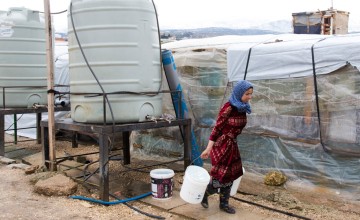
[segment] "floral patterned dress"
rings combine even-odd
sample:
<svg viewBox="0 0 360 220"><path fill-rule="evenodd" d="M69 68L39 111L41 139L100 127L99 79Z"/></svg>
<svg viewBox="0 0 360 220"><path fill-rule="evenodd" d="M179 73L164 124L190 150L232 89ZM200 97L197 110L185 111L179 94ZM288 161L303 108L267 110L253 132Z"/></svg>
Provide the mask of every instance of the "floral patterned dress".
<svg viewBox="0 0 360 220"><path fill-rule="evenodd" d="M227 101L221 109L218 116L215 127L213 129L209 139L215 142L212 149L210 154L211 158L212 166L210 173L213 179L217 180L222 184L231 183L239 177L243 175L241 158L237 143L237 136L241 134L242 130L246 125L247 121L246 112L238 112L238 110Z"/></svg>

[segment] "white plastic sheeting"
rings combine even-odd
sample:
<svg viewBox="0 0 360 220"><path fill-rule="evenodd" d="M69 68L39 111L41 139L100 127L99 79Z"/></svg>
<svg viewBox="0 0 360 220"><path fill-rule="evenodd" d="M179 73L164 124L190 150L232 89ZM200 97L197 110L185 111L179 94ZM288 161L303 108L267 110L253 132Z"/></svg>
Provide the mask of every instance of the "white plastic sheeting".
<svg viewBox="0 0 360 220"><path fill-rule="evenodd" d="M359 51L360 45L360 34L344 35L295 35L287 34L285 35L277 35L265 40L261 39L257 42L245 42L231 45L227 49L227 55L228 77L231 82L237 81L243 78L246 71L246 79L250 80L271 79L283 78L302 77L313 75L313 64L314 62L317 75L330 73L344 66L349 62L352 66L360 67L360 55ZM312 48L313 46L314 61L313 63Z"/></svg>
<svg viewBox="0 0 360 220"><path fill-rule="evenodd" d="M245 43L251 45L256 44L260 42L265 42L268 40L274 39L277 35L267 34L269 35L246 35L242 36L236 35L230 35L214 37L209 38L193 39L189 39L167 43L162 46L163 49L170 49L174 51L189 50L209 48L226 49L232 45Z"/></svg>

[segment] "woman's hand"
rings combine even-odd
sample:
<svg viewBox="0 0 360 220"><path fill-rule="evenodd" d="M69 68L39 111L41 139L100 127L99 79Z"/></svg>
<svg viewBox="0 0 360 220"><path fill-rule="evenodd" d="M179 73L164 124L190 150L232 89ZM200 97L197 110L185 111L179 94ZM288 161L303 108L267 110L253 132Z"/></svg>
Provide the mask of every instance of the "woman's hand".
<svg viewBox="0 0 360 220"><path fill-rule="evenodd" d="M200 157L203 159L207 159L209 157L210 151L207 149L206 149L201 153Z"/></svg>
<svg viewBox="0 0 360 220"><path fill-rule="evenodd" d="M208 143L208 144L205 150L201 153L200 157L203 159L207 159L209 156L211 151L214 144L214 141L211 141L211 139Z"/></svg>

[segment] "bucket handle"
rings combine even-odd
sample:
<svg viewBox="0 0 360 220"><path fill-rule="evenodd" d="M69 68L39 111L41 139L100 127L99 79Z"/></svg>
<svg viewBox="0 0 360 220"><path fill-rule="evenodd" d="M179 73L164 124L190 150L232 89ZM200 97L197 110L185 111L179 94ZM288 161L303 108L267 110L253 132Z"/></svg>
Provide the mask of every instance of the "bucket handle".
<svg viewBox="0 0 360 220"><path fill-rule="evenodd" d="M199 155L199 156L192 160L190 164L194 164L195 161L200 158L201 155Z"/></svg>

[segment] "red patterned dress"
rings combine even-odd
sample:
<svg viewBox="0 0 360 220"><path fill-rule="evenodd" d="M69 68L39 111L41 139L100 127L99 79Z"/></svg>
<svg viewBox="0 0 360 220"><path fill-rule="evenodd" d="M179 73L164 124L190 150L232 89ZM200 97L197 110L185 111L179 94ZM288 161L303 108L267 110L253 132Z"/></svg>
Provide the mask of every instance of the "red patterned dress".
<svg viewBox="0 0 360 220"><path fill-rule="evenodd" d="M227 101L221 109L218 116L215 127L213 129L209 139L215 142L211 151L211 157L212 167L210 173L213 179L217 180L222 184L224 184L232 182L239 177L243 175L241 158L237 143L237 136L241 134L242 130L246 125L247 121L246 112L238 112L238 110Z"/></svg>

